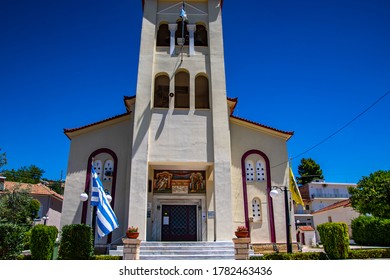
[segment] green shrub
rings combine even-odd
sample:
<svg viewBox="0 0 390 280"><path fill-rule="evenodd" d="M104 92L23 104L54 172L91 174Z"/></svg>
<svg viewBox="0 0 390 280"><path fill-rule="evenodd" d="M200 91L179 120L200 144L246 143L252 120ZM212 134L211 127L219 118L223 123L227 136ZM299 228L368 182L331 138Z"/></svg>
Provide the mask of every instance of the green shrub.
<svg viewBox="0 0 390 280"><path fill-rule="evenodd" d="M335 223L329 222L331 223L326 223L318 225L317 229L320 235L321 242L323 243L324 249L326 253L330 259L346 259L348 256L349 246L349 242L348 227L346 223L340 223L342 222Z"/></svg>
<svg viewBox="0 0 390 280"><path fill-rule="evenodd" d="M353 220L351 224L352 232L352 237L357 244L362 245L390 246L390 219L384 219L373 217L364 216L360 216Z"/></svg>
<svg viewBox="0 0 390 280"><path fill-rule="evenodd" d="M34 226L31 232L31 237L30 248L32 259L39 260L48 260L52 259L52 257L54 246L58 233L58 229L54 226L48 226L40 224L35 226Z"/></svg>
<svg viewBox="0 0 390 280"><path fill-rule="evenodd" d="M95 255L93 259L96 260L122 260L122 256L118 256L104 255Z"/></svg>
<svg viewBox="0 0 390 280"><path fill-rule="evenodd" d="M348 259L375 259L386 258L390 258L390 249L373 249L363 250L357 249L359 250L352 250L349 252Z"/></svg>
<svg viewBox="0 0 390 280"><path fill-rule="evenodd" d="M31 229L29 230L24 233L23 246L23 250L28 250L30 249L31 235L32 232Z"/></svg>
<svg viewBox="0 0 390 280"><path fill-rule="evenodd" d="M30 255L25 255L22 254L18 255L16 259L19 260L32 260L32 256Z"/></svg>
<svg viewBox="0 0 390 280"><path fill-rule="evenodd" d="M326 254L322 252L306 252L302 253L279 253L265 254L262 256L254 256L250 257L250 260L329 260ZM350 250L348 254L348 259L373 259L390 258L390 249L371 249L365 250L357 249L355 250Z"/></svg>
<svg viewBox="0 0 390 280"><path fill-rule="evenodd" d="M93 248L92 229L89 225L81 224L73 224L69 225L65 225L62 229L62 235L59 247L59 254L58 259L67 260L86 260L93 259Z"/></svg>
<svg viewBox="0 0 390 280"><path fill-rule="evenodd" d="M16 259L23 249L23 245L24 233L25 229L22 227L15 224L9 223L0 224L0 260L12 260Z"/></svg>
<svg viewBox="0 0 390 280"><path fill-rule="evenodd" d="M250 257L250 260L326 260L328 259L325 253L321 252L308 252L306 253L279 253L265 254L262 256L254 256Z"/></svg>

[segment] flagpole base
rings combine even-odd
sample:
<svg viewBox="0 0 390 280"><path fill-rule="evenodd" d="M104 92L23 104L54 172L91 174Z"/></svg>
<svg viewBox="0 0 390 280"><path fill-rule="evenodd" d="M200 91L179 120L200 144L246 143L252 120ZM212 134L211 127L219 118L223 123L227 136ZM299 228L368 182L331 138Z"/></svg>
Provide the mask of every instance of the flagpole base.
<svg viewBox="0 0 390 280"><path fill-rule="evenodd" d="M123 260L139 260L140 252L140 248L141 240L137 239L123 238L122 240L124 245L123 254Z"/></svg>

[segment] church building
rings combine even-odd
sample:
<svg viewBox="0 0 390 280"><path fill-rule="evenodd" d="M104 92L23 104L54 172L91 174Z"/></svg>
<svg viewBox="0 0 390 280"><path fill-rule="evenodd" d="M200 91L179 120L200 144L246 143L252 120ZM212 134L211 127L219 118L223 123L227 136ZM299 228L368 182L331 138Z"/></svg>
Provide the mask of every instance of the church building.
<svg viewBox="0 0 390 280"><path fill-rule="evenodd" d="M80 202L80 194L86 192L90 197L91 185L91 165L98 172L105 189L112 197L111 205L118 219L119 227L106 237L96 240L96 245L103 246L121 243L128 226L139 227L139 239L146 241L231 241L238 226L247 226L253 244L286 243L286 228L285 201L283 195L271 199L270 192L274 186L289 186L287 142L294 134L239 117L234 112L239 99L226 96L226 89L222 20L223 4L230 2L219 0L191 0L187 1L163 0L144 0L136 95L123 97L124 105L122 114L63 131L70 140L70 149L61 222L61 226L82 223L91 224L92 210L89 201ZM289 212L293 221L293 206Z"/></svg>

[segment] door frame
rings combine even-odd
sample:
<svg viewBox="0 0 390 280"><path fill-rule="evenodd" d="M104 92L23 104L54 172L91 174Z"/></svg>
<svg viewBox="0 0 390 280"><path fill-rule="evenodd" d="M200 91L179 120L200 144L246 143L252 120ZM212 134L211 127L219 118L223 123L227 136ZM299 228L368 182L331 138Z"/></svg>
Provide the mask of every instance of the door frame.
<svg viewBox="0 0 390 280"><path fill-rule="evenodd" d="M169 213L168 217L169 221L168 224L169 230L170 228L169 232L165 237L165 241L197 241L198 233L198 206L196 205L185 204L185 205L168 204L164 204L161 206L162 212L161 210L162 218L163 220L164 218L164 209ZM177 208L175 207L180 207L181 209L185 209L185 213L181 213L181 210L179 215L180 215L184 214L186 218L186 226L187 230L186 235L185 233L186 238L191 238L187 240L180 239L182 240L175 240L173 235L172 237L171 225L174 224L174 218L172 214L173 209ZM195 227L195 231L190 235L188 231L189 221L190 216L196 220L192 220L191 225ZM161 225L161 239L163 239L163 231L165 224ZM185 239L183 235L182 238L184 238ZM175 212L178 213L180 212Z"/></svg>
<svg viewBox="0 0 390 280"><path fill-rule="evenodd" d="M162 221L162 205L193 205L197 207L196 217L197 223L197 236L196 240L199 241L205 240L206 234L206 228L207 222L205 218L206 209L205 202L205 196L173 196L155 196L153 199L153 210L152 233L152 240L157 241L161 241L162 233L161 235Z"/></svg>

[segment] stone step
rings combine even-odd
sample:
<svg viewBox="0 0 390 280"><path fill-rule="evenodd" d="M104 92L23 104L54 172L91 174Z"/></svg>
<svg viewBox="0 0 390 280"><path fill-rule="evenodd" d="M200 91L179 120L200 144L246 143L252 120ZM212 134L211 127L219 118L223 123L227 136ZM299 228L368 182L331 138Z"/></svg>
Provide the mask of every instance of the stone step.
<svg viewBox="0 0 390 280"><path fill-rule="evenodd" d="M232 242L142 242L140 250L140 259L143 260L183 260L220 259L234 259L234 248Z"/></svg>
<svg viewBox="0 0 390 280"><path fill-rule="evenodd" d="M234 247L233 242L224 241L214 242L169 242L143 241L140 246L140 260L205 260L234 259ZM109 254L123 256L123 246L117 246L117 250L110 250Z"/></svg>
<svg viewBox="0 0 390 280"><path fill-rule="evenodd" d="M233 256L227 255L140 255L140 260L234 260L235 258L233 254Z"/></svg>

